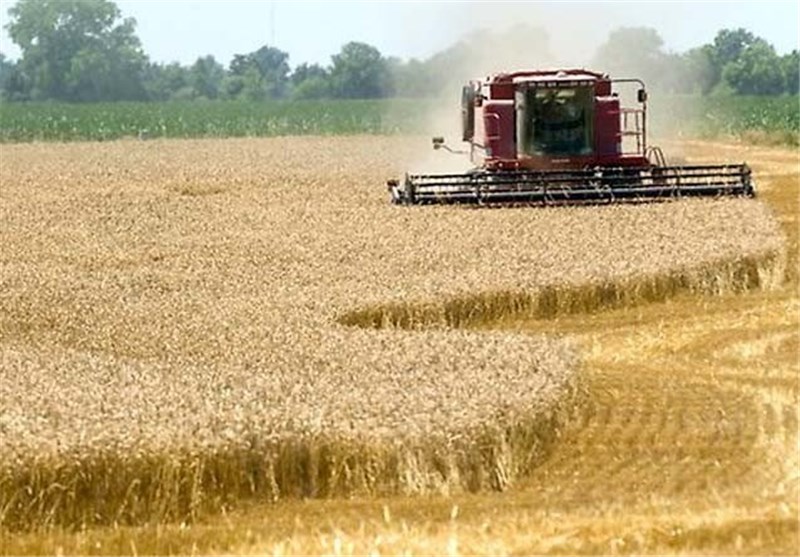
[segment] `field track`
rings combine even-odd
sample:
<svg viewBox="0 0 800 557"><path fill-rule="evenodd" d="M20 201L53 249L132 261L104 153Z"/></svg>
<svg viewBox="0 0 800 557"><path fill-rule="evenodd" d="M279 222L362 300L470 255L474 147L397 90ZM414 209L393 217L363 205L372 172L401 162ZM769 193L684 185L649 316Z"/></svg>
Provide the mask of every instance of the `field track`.
<svg viewBox="0 0 800 557"><path fill-rule="evenodd" d="M203 521L182 534L160 526L156 537L146 528L70 536L56 532L42 543L71 552L88 550L95 534L105 550L188 550L192 544L203 550L314 552L412 551L417 552L628 552L705 550L785 552L797 538L797 403L798 301L796 295L796 257L789 257L788 288L720 298L703 298L684 291L666 302L605 311L548 319L504 318L501 311L483 314L471 327L573 336L584 351L587 389L590 396L546 462L503 495L464 495L448 498L404 499L282 503L275 508L254 507L232 514L224 525ZM689 146L696 161L745 158L754 165L765 200L790 206L797 195L797 158L777 150L750 150L697 143ZM188 198L213 199L220 185L168 174L165 188ZM796 206L777 210L790 237L790 253L796 249ZM317 180L334 185L348 170L334 165ZM24 551L27 537L17 536L3 544L10 553ZM260 179L246 166L238 175L243 182ZM148 339L127 348L150 351Z"/></svg>

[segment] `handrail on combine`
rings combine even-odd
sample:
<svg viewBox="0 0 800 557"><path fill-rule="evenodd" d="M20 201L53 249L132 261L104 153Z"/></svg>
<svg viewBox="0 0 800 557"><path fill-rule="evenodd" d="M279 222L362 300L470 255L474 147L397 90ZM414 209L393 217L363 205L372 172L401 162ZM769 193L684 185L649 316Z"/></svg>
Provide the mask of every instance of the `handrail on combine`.
<svg viewBox="0 0 800 557"><path fill-rule="evenodd" d="M629 108L631 107L620 108L620 112L623 117L621 136L632 136L636 137L636 154L645 155L647 148L646 122L647 100L647 95L644 82L640 79L636 78L625 78L621 79L613 79L610 83L634 83L640 86L637 92L637 100L641 104L641 108ZM630 133L624 133L628 126L627 114L634 114L634 123L635 129ZM638 119L641 114L641 121Z"/></svg>

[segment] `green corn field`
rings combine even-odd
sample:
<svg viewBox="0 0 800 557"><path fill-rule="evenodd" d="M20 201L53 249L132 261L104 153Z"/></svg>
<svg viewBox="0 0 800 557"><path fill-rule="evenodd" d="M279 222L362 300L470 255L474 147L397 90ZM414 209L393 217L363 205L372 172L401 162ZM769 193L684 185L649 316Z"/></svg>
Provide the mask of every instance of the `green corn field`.
<svg viewBox="0 0 800 557"><path fill-rule="evenodd" d="M447 107L452 107L453 117L458 117L458 100L410 99L387 99L383 100L337 100L256 102L204 101L76 104L58 103L0 103L0 141L7 142L92 140L101 141L132 137L144 138L263 137L290 135L320 135L442 133L449 131L431 129L433 115L448 114ZM686 136L706 138L738 138L766 143L798 145L800 137L800 101L797 96L765 97L726 97L662 96L652 94L649 110L651 130L659 136Z"/></svg>

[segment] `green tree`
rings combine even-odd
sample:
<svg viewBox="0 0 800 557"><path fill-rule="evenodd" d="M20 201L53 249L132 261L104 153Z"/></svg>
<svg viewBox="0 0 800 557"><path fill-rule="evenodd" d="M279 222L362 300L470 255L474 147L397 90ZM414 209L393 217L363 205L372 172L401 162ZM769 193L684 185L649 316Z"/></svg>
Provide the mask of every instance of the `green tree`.
<svg viewBox="0 0 800 557"><path fill-rule="evenodd" d="M240 77L242 86L240 96L247 100L254 101L261 101L267 99L269 96L267 83L264 77L256 66L250 65Z"/></svg>
<svg viewBox="0 0 800 557"><path fill-rule="evenodd" d="M0 100L11 101L23 101L30 100L30 94L31 88L30 81L25 74L21 71L19 63L15 63L5 60L4 56L0 52L0 91Z"/></svg>
<svg viewBox="0 0 800 557"><path fill-rule="evenodd" d="M742 28L733 30L727 29L720 30L715 37L713 42L710 46L710 52L712 61L717 68L722 69L727 64L739 58L743 51L755 41L756 37L750 32Z"/></svg>
<svg viewBox="0 0 800 557"><path fill-rule="evenodd" d="M289 83L289 74L288 53L274 47L264 46L251 53L235 55L230 65L230 74L232 78L227 85L229 94L233 96L244 96L252 100L256 100L260 98L271 98L276 99L285 97L288 91Z"/></svg>
<svg viewBox="0 0 800 557"><path fill-rule="evenodd" d="M302 63L295 68L290 77L290 81L294 87L305 81L311 79L320 78L327 79L329 76L329 72L321 66L317 64L312 64Z"/></svg>
<svg viewBox="0 0 800 557"><path fill-rule="evenodd" d="M289 81L288 80L290 69L288 62L289 54L276 48L268 46L263 46L250 55L258 70L264 80L267 94L271 98L281 98L286 95Z"/></svg>
<svg viewBox="0 0 800 557"><path fill-rule="evenodd" d="M10 100L12 95L11 92L12 80L16 71L16 65L12 62L6 59L5 55L0 52L0 100Z"/></svg>
<svg viewBox="0 0 800 557"><path fill-rule="evenodd" d="M722 75L724 82L739 94L772 95L783 93L785 89L785 81L784 72L780 60L772 46L762 39L756 38L740 52L736 58L726 64L723 68Z"/></svg>
<svg viewBox="0 0 800 557"><path fill-rule="evenodd" d="M193 90L193 96L209 99L215 99L219 97L222 91L225 74L225 70L223 66L217 62L211 54L206 56L198 58L189 71L189 82Z"/></svg>
<svg viewBox="0 0 800 557"><path fill-rule="evenodd" d="M712 88L720 83L725 66L730 63L738 59L744 50L755 41L756 37L750 32L742 28L733 30L729 29L720 30L714 38L713 43L704 47L710 61L711 69L711 76Z"/></svg>
<svg viewBox="0 0 800 557"><path fill-rule="evenodd" d="M290 79L292 86L292 98L299 99L317 99L330 97L332 94L329 72L320 65L303 63L296 67L292 73Z"/></svg>
<svg viewBox="0 0 800 557"><path fill-rule="evenodd" d="M797 95L800 91L800 52L797 50L793 50L792 52L781 57L781 63L784 75L784 79L787 93Z"/></svg>
<svg viewBox="0 0 800 557"><path fill-rule="evenodd" d="M392 95L391 77L387 63L376 48L367 44L358 42L350 42L343 46L339 54L332 56L331 80L334 96L342 98L378 98Z"/></svg>
<svg viewBox="0 0 800 557"><path fill-rule="evenodd" d="M709 49L705 46L691 49L680 56L682 87L679 91L686 93L699 93L706 94L710 92L716 83L715 73Z"/></svg>
<svg viewBox="0 0 800 557"><path fill-rule="evenodd" d="M327 79L319 77L312 77L300 83L293 89L292 98L300 100L317 99L330 98L332 94L331 82Z"/></svg>
<svg viewBox="0 0 800 557"><path fill-rule="evenodd" d="M241 76L232 74L228 70L222 84L222 93L225 98L230 99L237 99L241 97L244 86L244 80Z"/></svg>
<svg viewBox="0 0 800 557"><path fill-rule="evenodd" d="M242 64L230 70L223 84L225 95L230 99L243 99L253 101L257 101L264 100L268 98L267 88L265 80L256 66L251 64Z"/></svg>
<svg viewBox="0 0 800 557"><path fill-rule="evenodd" d="M132 18L121 19L121 13L115 4L108 0L20 0L8 10L10 19L6 27L11 38L21 49L20 70L30 82L31 97L67 100L109 100L140 99L146 96L141 80L147 61L135 32L135 22Z"/></svg>
<svg viewBox="0 0 800 557"><path fill-rule="evenodd" d="M147 93L148 99L156 101L163 101L185 96L191 96L192 89L189 83L189 69L175 62L166 65L154 63L148 64L145 70L143 82Z"/></svg>
<svg viewBox="0 0 800 557"><path fill-rule="evenodd" d="M599 47L592 62L597 71L608 72L614 77L626 77L643 79L649 85L656 87L667 87L669 83L669 77L665 71L667 60L666 54L662 51L663 41L655 29L643 27L627 27L617 29L611 32L606 42Z"/></svg>

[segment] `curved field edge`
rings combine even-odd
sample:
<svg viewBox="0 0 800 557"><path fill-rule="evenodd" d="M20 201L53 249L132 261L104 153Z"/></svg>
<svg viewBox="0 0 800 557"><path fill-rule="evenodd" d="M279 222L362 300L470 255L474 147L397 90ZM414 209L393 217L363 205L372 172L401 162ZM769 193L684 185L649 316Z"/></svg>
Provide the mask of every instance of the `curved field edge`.
<svg viewBox="0 0 800 557"><path fill-rule="evenodd" d="M183 521L230 508L246 500L276 501L287 498L370 496L409 494L475 492L486 490L502 491L520 480L545 459L585 397L578 368L573 366L557 397L543 409L523 416L490 416L483 425L458 437L425 439L414 442L316 436L273 441L252 438L246 447L221 448L213 451L143 456L119 455L112 452L73 459L35 460L15 463L0 470L0 524L13 531L58 524L71 526ZM785 270L784 251L715 262L662 275L570 287L555 285L532 292L487 293L422 305L388 305L358 310L340 317L340 323L362 327L400 327L463 326L508 317L549 318L661 301L686 292L718 295L755 289L773 289L781 285Z"/></svg>
<svg viewBox="0 0 800 557"><path fill-rule="evenodd" d="M753 289L773 289L781 286L786 268L786 254L782 251L768 251L759 255L732 259L722 259L694 267L688 267L657 275L637 276L619 280L608 280L580 285L555 284L542 287L532 292L518 291L498 291L451 298L444 301L419 304L394 303L371 306L344 313L337 319L341 324L369 328L397 327L407 329L435 326L464 327L509 317L544 319L659 302L684 293L715 295L742 292Z"/></svg>
<svg viewBox="0 0 800 557"><path fill-rule="evenodd" d="M484 424L456 436L425 438L415 441L363 438L327 437L323 434L272 441L253 438L249 447L221 448L213 451L141 456L121 455L113 450L88 456L21 461L0 470L0 525L12 531L53 525L82 526L97 524L128 524L192 520L202 514L221 512L246 500L274 501L295 498L407 495L505 490L546 456L582 395L575 373L559 385L557 399L526 416L488 416Z"/></svg>

